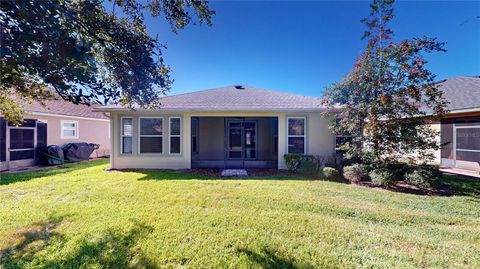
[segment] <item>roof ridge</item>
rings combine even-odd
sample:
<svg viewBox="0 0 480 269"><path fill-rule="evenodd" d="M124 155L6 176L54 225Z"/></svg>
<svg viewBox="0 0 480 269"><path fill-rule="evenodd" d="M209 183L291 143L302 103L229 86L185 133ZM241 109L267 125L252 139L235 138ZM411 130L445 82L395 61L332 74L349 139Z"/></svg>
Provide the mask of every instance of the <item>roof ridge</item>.
<svg viewBox="0 0 480 269"><path fill-rule="evenodd" d="M217 90L230 87L234 87L234 85L228 85L230 86L219 87L206 89L193 91L192 92L178 93L180 94L168 95L170 96L166 95L165 97L169 97L185 95L195 93L204 92L208 91Z"/></svg>
<svg viewBox="0 0 480 269"><path fill-rule="evenodd" d="M459 78L473 78L477 79L480 78L480 75L471 75L473 76L465 75L456 75L458 76L454 76L446 79L447 80Z"/></svg>
<svg viewBox="0 0 480 269"><path fill-rule="evenodd" d="M305 97L309 98L318 99L321 97L317 97L306 95L293 93L282 91L269 89L261 88L255 88L258 89L265 91L279 93L290 95L297 96Z"/></svg>
<svg viewBox="0 0 480 269"><path fill-rule="evenodd" d="M279 93L283 94L296 96L301 97L311 98L315 99L319 99L321 97L310 96L301 94L291 93L289 92L276 90L268 89L261 87L256 87L247 85L239 84L233 84L235 85L230 85L226 86L207 89L189 92L171 95L167 95L161 98L163 98L174 97L191 94L206 92L216 90L221 90L226 89L233 88L238 85L242 86L246 89L251 89L264 91L274 93Z"/></svg>

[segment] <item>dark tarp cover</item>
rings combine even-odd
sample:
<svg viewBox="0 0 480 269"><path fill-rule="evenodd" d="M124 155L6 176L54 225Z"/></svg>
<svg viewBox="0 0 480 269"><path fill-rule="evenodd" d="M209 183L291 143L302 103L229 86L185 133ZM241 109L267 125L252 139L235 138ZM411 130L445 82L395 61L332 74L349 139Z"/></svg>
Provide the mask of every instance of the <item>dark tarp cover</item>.
<svg viewBox="0 0 480 269"><path fill-rule="evenodd" d="M90 144L83 142L79 143L71 143L67 144L62 147L65 160L72 162L76 162L84 160L88 160L90 156L94 150L98 149L99 145L95 144Z"/></svg>
<svg viewBox="0 0 480 269"><path fill-rule="evenodd" d="M46 152L47 160L49 165L56 165L63 164L64 162L64 156L63 151L61 147L57 145L51 145L47 147Z"/></svg>

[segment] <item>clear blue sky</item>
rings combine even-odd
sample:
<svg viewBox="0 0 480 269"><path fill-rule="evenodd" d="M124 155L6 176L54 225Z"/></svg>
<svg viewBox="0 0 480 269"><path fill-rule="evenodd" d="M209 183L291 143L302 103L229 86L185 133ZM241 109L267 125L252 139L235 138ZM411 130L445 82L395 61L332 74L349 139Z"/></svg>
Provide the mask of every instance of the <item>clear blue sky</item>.
<svg viewBox="0 0 480 269"><path fill-rule="evenodd" d="M162 19L147 19L150 34L158 34L160 40L167 45L169 49L163 51L165 62L172 67L172 76L175 80L170 94L175 94L235 84L241 84L266 88L319 97L325 87L340 79L352 68L355 59L365 47L365 42L360 39L365 27L358 21L369 14L369 2L363 1L348 2L344 1L329 2L323 1L293 2L224 1L211 3L211 7L218 13L213 17L213 26L190 26L174 35L168 26ZM391 24L396 40L426 35L448 42L446 46L447 52L427 55L428 67L441 79L459 75L480 75L480 18L480 1L470 1L464 2L450 1L406 2L402 1L395 3L395 18Z"/></svg>

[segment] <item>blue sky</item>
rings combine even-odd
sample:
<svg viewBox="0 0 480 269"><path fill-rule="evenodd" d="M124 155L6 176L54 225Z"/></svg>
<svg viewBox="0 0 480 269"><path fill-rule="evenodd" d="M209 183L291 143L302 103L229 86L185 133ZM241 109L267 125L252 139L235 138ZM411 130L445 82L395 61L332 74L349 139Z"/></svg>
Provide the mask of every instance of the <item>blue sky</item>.
<svg viewBox="0 0 480 269"><path fill-rule="evenodd" d="M320 96L323 89L334 82L339 80L352 68L355 59L365 47L365 42L360 39L365 27L358 21L369 14L369 2L363 1L308 1L304 2L292 1L218 1L211 2L211 6L217 13L213 18L213 27L191 25L175 34L170 31L170 27L161 19L148 19L147 23L150 33L157 36L169 48L163 51L165 62L172 67L172 76L175 81L169 94L175 94L229 85L240 84L266 88L313 96ZM401 1L394 4L396 16L391 25L395 33L395 40L423 36L436 37L441 41L448 42L446 46L447 52L427 55L428 67L441 79L459 75L480 75L480 18L480 1L460 1Z"/></svg>

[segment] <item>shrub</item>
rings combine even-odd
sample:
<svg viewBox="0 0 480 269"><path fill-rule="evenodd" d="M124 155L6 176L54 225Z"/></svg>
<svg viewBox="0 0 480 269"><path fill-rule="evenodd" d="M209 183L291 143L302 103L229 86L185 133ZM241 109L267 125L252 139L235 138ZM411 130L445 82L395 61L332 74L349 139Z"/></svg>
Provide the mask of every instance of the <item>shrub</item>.
<svg viewBox="0 0 480 269"><path fill-rule="evenodd" d="M413 171L406 174L405 177L405 181L410 184L424 189L432 187L438 180L440 177L438 170L431 166L421 166L423 167L419 167Z"/></svg>
<svg viewBox="0 0 480 269"><path fill-rule="evenodd" d="M338 179L339 175L339 174L338 170L332 167L324 167L321 171L322 177L326 179L332 180L334 179Z"/></svg>
<svg viewBox="0 0 480 269"><path fill-rule="evenodd" d="M360 164L354 164L349 166L345 166L343 170L343 175L346 179L351 181L354 182L360 181L366 179L368 175L368 170L366 165Z"/></svg>
<svg viewBox="0 0 480 269"><path fill-rule="evenodd" d="M300 168L300 164L301 160L304 155L300 154L285 154L284 156L284 160L288 170L292 171L296 171Z"/></svg>
<svg viewBox="0 0 480 269"><path fill-rule="evenodd" d="M394 178L399 179L404 178L405 174L406 174L414 170L411 164L410 164L403 162L397 162L393 163L390 163L383 167L378 167L387 169L392 173Z"/></svg>
<svg viewBox="0 0 480 269"><path fill-rule="evenodd" d="M330 157L312 155L294 154L285 154L284 157L285 163L287 167L290 171L298 171L305 174L310 175L318 175L325 162L329 161Z"/></svg>
<svg viewBox="0 0 480 269"><path fill-rule="evenodd" d="M387 186L394 181L394 174L388 169L384 168L381 168L373 170L369 174L370 179L371 177L371 181L374 185L378 185Z"/></svg>
<svg viewBox="0 0 480 269"><path fill-rule="evenodd" d="M312 176L317 175L318 175L321 170L321 163L319 163L317 159L313 156L303 156L305 157L300 159L299 167L299 171L304 174Z"/></svg>

